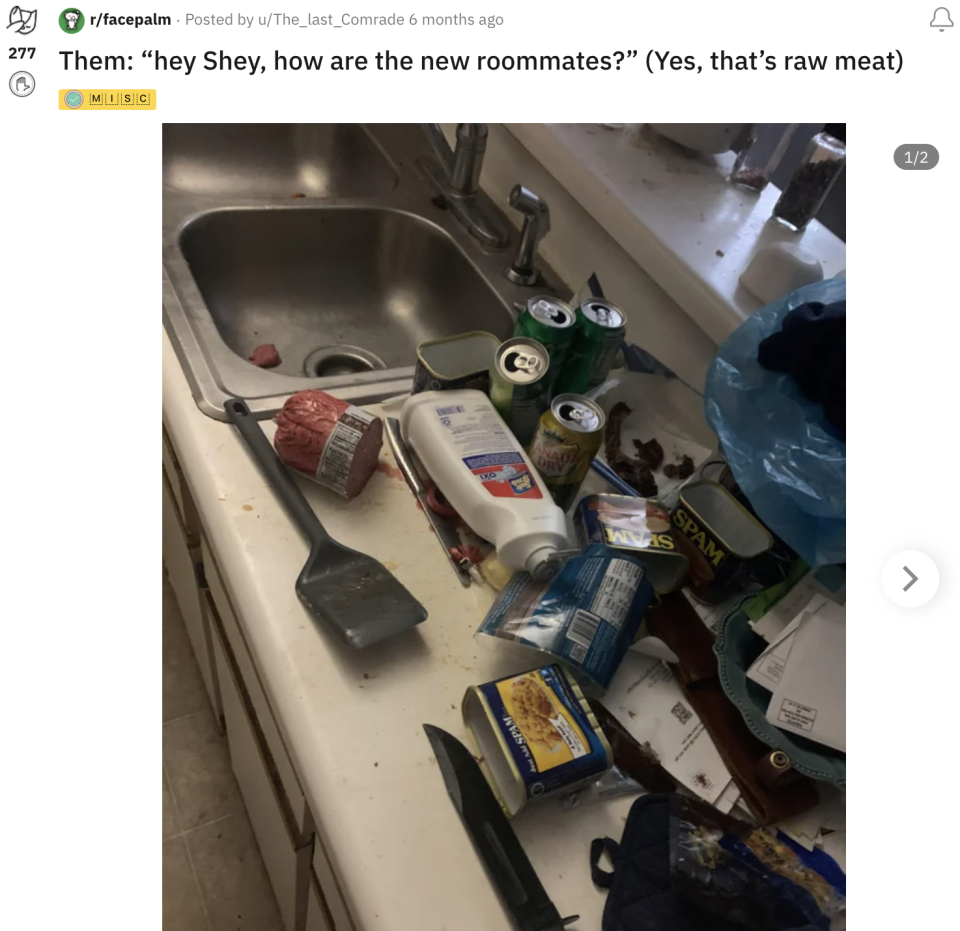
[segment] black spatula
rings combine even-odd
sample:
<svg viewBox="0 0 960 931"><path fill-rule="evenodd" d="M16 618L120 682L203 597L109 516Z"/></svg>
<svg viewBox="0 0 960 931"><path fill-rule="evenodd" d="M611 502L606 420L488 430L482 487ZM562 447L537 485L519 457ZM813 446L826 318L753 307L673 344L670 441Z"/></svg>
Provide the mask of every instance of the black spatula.
<svg viewBox="0 0 960 931"><path fill-rule="evenodd" d="M237 428L270 484L279 495L311 545L309 557L296 582L296 591L300 599L312 614L326 623L351 647L363 648L415 626L427 618L427 611L384 566L372 557L341 545L327 533L290 474L278 457L247 405L239 399L232 399L224 405L227 415Z"/></svg>

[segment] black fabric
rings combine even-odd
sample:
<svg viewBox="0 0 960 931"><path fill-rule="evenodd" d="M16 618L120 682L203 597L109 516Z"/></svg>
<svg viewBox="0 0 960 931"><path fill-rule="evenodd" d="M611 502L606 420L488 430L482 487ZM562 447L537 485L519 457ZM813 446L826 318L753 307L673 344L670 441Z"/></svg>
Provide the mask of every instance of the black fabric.
<svg viewBox="0 0 960 931"><path fill-rule="evenodd" d="M838 140L845 143L846 129L846 123L840 124L825 124L823 131Z"/></svg>
<svg viewBox="0 0 960 931"><path fill-rule="evenodd" d="M743 931L743 926L695 907L690 898L677 890L671 877L670 838L671 794L648 794L637 799L631 807L620 844L609 838L597 838L591 843L590 858L593 881L598 887L609 889L602 919L602 931ZM599 863L606 851L614 865L612 872L603 869ZM794 931L820 931L812 925Z"/></svg>
<svg viewBox="0 0 960 931"><path fill-rule="evenodd" d="M758 350L758 363L767 370L787 373L793 377L800 389L809 400L822 406L829 424L845 439L846 398L845 394L846 368L845 301L825 305L816 301L801 305L786 315L780 331L768 337L760 343Z"/></svg>
<svg viewBox="0 0 960 931"><path fill-rule="evenodd" d="M595 839L591 846L591 869L595 884L609 890L602 921L602 931L743 931L731 923L687 906L671 887L669 845L670 796L665 794L652 794L639 797L632 806L619 844L609 838ZM613 873L603 870L599 864L604 851L609 854L613 864Z"/></svg>

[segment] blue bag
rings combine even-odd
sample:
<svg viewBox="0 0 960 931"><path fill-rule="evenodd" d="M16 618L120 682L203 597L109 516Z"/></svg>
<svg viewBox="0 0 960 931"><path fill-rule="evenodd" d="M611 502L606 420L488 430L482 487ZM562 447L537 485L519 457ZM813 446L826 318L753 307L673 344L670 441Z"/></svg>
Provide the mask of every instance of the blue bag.
<svg viewBox="0 0 960 931"><path fill-rule="evenodd" d="M766 370L757 361L759 343L779 330L788 312L810 301L828 304L846 300L846 278L835 278L806 286L754 313L721 346L708 372L705 394L705 413L736 481L764 523L813 567L845 562L846 444L830 430L821 406L808 400L790 375Z"/></svg>

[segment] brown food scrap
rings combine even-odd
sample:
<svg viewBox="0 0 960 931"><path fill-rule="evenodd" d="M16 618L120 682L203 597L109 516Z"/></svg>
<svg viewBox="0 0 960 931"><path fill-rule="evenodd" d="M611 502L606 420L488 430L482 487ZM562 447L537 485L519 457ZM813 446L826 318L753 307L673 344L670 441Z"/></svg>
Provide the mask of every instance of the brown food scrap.
<svg viewBox="0 0 960 931"><path fill-rule="evenodd" d="M291 194L292 198L305 198L306 195L303 193L298 193Z"/></svg>
<svg viewBox="0 0 960 931"><path fill-rule="evenodd" d="M717 249L715 253L716 257L722 258L726 255L725 254L723 250Z"/></svg>
<svg viewBox="0 0 960 931"><path fill-rule="evenodd" d="M277 350L274 344L261 344L256 347L248 358L248 360L258 367L265 368L272 368L281 365L281 359Z"/></svg>
<svg viewBox="0 0 960 931"><path fill-rule="evenodd" d="M604 450L607 461L616 474L631 486L643 497L655 497L658 489L650 467L645 461L629 458L622 450L621 430L623 422L632 410L622 402L618 402L609 413L605 433ZM660 455L662 461L662 450L657 442L653 440ZM643 444L645 449L650 444Z"/></svg>
<svg viewBox="0 0 960 931"><path fill-rule="evenodd" d="M654 438L644 443L639 440L634 440L633 442L637 450L639 460L653 470L658 469L662 463L664 456L663 449L657 440Z"/></svg>
<svg viewBox="0 0 960 931"><path fill-rule="evenodd" d="M676 478L685 479L691 476L695 470L695 465L693 459L687 455L683 455L677 463L671 463L665 466L663 470L666 477L672 479Z"/></svg>

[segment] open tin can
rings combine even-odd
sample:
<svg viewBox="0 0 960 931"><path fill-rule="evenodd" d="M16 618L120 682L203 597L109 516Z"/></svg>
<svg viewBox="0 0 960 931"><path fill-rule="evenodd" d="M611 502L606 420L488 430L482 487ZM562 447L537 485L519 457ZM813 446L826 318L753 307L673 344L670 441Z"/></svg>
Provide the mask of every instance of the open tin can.
<svg viewBox="0 0 960 931"><path fill-rule="evenodd" d="M528 800L570 788L601 775L613 765L612 750L580 688L560 665L548 665L525 673L470 688L465 694L462 709L465 724L476 744L482 769L507 816L512 818L524 808Z"/></svg>
<svg viewBox="0 0 960 931"><path fill-rule="evenodd" d="M413 383L412 394L430 390L476 389L488 394L490 385L490 371L500 340L491 333L483 331L472 331L445 338L421 343L418 348Z"/></svg>
<svg viewBox="0 0 960 931"><path fill-rule="evenodd" d="M673 534L670 515L656 500L618 495L597 494L583 497L576 508L574 521L579 541L584 548L596 542L629 553L639 559L646 567L649 580L657 594L665 594L680 588L687 576L689 565L688 557L679 550Z"/></svg>
<svg viewBox="0 0 960 931"><path fill-rule="evenodd" d="M752 570L761 564L761 558L775 545L771 533L745 509L725 487L713 481L697 481L682 487L672 519L677 544L690 563L687 585L692 594L707 605L721 603L736 594L749 580Z"/></svg>

